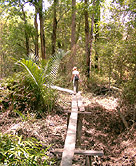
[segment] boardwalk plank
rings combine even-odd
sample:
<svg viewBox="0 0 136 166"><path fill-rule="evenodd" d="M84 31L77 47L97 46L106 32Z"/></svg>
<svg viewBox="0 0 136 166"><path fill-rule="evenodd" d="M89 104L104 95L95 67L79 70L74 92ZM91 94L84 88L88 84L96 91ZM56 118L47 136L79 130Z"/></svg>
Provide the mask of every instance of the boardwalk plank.
<svg viewBox="0 0 136 166"><path fill-rule="evenodd" d="M81 97L80 93L77 94L78 102L78 107L80 112L81 112L85 111L84 104L83 106L82 95Z"/></svg>
<svg viewBox="0 0 136 166"><path fill-rule="evenodd" d="M50 87L50 88L64 92L71 93L69 94L74 94L74 92L75 91L64 88L62 88L57 86L49 85L44 84L44 86Z"/></svg>
<svg viewBox="0 0 136 166"><path fill-rule="evenodd" d="M100 157L104 155L104 152L102 150L98 151L92 150L87 150L75 149L74 152L74 154L82 155L89 156L99 156ZM63 153L63 149L56 149L51 152L58 154Z"/></svg>
<svg viewBox="0 0 136 166"><path fill-rule="evenodd" d="M75 94L72 99L72 109L69 121L68 129L67 131L67 135L65 141L64 150L62 155L61 166L70 166L72 165L72 161L74 154L75 147L76 137L77 120L78 114L78 112L77 99Z"/></svg>

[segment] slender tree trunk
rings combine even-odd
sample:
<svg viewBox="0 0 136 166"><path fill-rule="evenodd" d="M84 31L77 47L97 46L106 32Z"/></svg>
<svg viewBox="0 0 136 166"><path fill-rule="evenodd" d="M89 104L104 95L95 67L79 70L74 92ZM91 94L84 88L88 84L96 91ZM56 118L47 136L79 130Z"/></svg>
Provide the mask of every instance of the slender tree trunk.
<svg viewBox="0 0 136 166"><path fill-rule="evenodd" d="M2 50L2 40L0 35L0 78L2 78L2 72L3 74L2 68L3 62L2 53L3 55ZM3 29L2 22L0 25L1 29L0 27L0 34L2 34Z"/></svg>
<svg viewBox="0 0 136 166"><path fill-rule="evenodd" d="M112 67L111 68L112 64L112 61L110 56L109 59L109 90L111 86L111 79Z"/></svg>
<svg viewBox="0 0 136 166"><path fill-rule="evenodd" d="M133 118L134 123L136 124L136 103L134 103L134 107ZM134 72L133 70L134 73L132 79L135 80L136 78L136 64L135 62Z"/></svg>
<svg viewBox="0 0 136 166"><path fill-rule="evenodd" d="M90 38L90 61L88 63L90 62L89 67L90 65L90 68L89 71L90 69L89 78L91 73L91 68L92 54L93 41L93 37L94 25L94 9L92 13L91 20L91 25ZM95 4L95 0L93 0L93 5L92 3L93 6L93 10L94 8Z"/></svg>
<svg viewBox="0 0 136 166"><path fill-rule="evenodd" d="M39 5L38 3L39 8L38 8L40 23L40 32L41 46L41 51L42 59L46 59L46 55L45 42L44 28L43 15L43 11L42 13L43 8L43 4L42 6L43 0L38 0Z"/></svg>
<svg viewBox="0 0 136 166"><path fill-rule="evenodd" d="M0 56L0 78L2 78L3 72L3 56L1 51Z"/></svg>
<svg viewBox="0 0 136 166"><path fill-rule="evenodd" d="M86 64L87 66L86 71L86 75L89 79L90 73L90 52L89 37L89 28L88 13L88 0L85 0L85 14L84 12L85 16L85 46L86 50L85 48L86 52Z"/></svg>
<svg viewBox="0 0 136 166"><path fill-rule="evenodd" d="M77 33L76 38L76 44L79 39L81 26L81 20L83 19L82 16L81 16L78 21L77 30L76 35Z"/></svg>
<svg viewBox="0 0 136 166"><path fill-rule="evenodd" d="M37 9L36 4L37 6L37 0L35 0L35 15L34 19L35 31L36 32L35 37L35 59L37 60L39 57L39 53L38 40L38 29L37 16Z"/></svg>
<svg viewBox="0 0 136 166"><path fill-rule="evenodd" d="M94 21L95 29L95 69L99 69L99 67L98 63L99 59L97 50L96 46L97 42L99 39L99 28L100 14L100 0L96 0L95 9L95 17Z"/></svg>
<svg viewBox="0 0 136 166"><path fill-rule="evenodd" d="M29 37L26 29L27 25L27 22L25 12L23 6L23 4L22 6L20 2L19 1L22 11L23 15L23 19L25 27L25 36L26 50L26 54L29 58Z"/></svg>
<svg viewBox="0 0 136 166"><path fill-rule="evenodd" d="M70 71L74 65L75 61L76 49L76 0L72 0L72 17L71 32L71 55L69 65L70 63Z"/></svg>
<svg viewBox="0 0 136 166"><path fill-rule="evenodd" d="M72 0L72 18L71 31L71 49L75 46L76 36L76 0Z"/></svg>
<svg viewBox="0 0 136 166"><path fill-rule="evenodd" d="M52 56L55 52L56 46L56 38L57 24L56 11L57 3L58 5L58 0L54 0L54 13L53 22L53 26L52 39Z"/></svg>

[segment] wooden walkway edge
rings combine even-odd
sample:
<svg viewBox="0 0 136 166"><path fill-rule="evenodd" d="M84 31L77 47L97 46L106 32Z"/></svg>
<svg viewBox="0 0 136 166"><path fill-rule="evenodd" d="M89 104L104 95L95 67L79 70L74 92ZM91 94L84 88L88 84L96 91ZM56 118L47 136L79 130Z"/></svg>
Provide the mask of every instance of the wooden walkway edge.
<svg viewBox="0 0 136 166"><path fill-rule="evenodd" d="M62 158L60 166L70 166L72 165L72 161L74 154L75 149L76 137L77 122L78 114L77 98L75 94L72 98L72 109L71 113L68 127L67 134L65 142L64 149L62 156Z"/></svg>
<svg viewBox="0 0 136 166"><path fill-rule="evenodd" d="M89 156L99 156L100 157L104 155L102 154L104 154L102 150L98 151L92 150L87 150L75 149L74 152L74 154L82 155ZM59 154L63 153L64 149L56 149L51 152L53 153Z"/></svg>
<svg viewBox="0 0 136 166"><path fill-rule="evenodd" d="M50 87L50 88L64 92L71 93L69 94L74 94L74 91L69 89L63 88L56 86L52 85L48 85L44 84L44 86Z"/></svg>
<svg viewBox="0 0 136 166"><path fill-rule="evenodd" d="M64 88L58 87L59 86L48 85L44 84L44 85L53 89L54 89L72 94L74 94L76 95L72 95L72 110L70 111L63 111L68 113L68 117L67 122L68 125L66 138L65 140L64 149L56 149L51 152L56 153L61 153L62 155L62 159L60 165L61 166L72 166L72 161L75 153L76 154L82 155L86 156L86 161L85 165L88 166L92 165L91 164L91 156L103 156L104 154L102 150L101 151L87 150L75 149L75 145L81 146L82 125L83 114L90 114L90 112L85 112L85 109L82 101L82 97L79 93L75 94L74 92L74 91Z"/></svg>

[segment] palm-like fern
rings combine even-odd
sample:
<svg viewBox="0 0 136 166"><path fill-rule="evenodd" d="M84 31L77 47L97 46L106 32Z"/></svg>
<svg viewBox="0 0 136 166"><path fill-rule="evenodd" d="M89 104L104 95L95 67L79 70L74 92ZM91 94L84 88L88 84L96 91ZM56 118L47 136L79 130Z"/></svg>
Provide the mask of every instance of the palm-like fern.
<svg viewBox="0 0 136 166"><path fill-rule="evenodd" d="M17 64L19 64L25 68L36 84L37 85L38 85L40 89L41 87L44 83L50 83L52 84L55 80L57 76L58 71L60 63L63 57L67 55L69 52L68 50L66 53L62 50L58 50L55 55L50 58L47 63L45 67L40 67L35 63L31 60L28 60L22 59L17 62Z"/></svg>
<svg viewBox="0 0 136 166"><path fill-rule="evenodd" d="M29 74L29 75L32 79L35 84L38 88L44 103L44 105L49 105L46 103L50 102L50 100L49 98L51 95L52 94L48 87L43 84L53 84L57 76L58 71L60 62L61 62L62 58L68 54L69 52L69 51L65 53L64 51L60 50L58 50L58 51L54 56L50 58L46 65L43 67L39 66L31 60L28 60L22 59L18 61L17 60L17 64L21 65L22 67L26 69L26 70Z"/></svg>
<svg viewBox="0 0 136 166"><path fill-rule="evenodd" d="M42 69L38 69L40 68L37 66L38 65L32 62L34 61L22 59L17 62L17 63L24 67L30 75L33 80L37 86L38 84L39 88L40 86L43 82L42 76L43 74Z"/></svg>
<svg viewBox="0 0 136 166"><path fill-rule="evenodd" d="M50 82L48 83L53 84L57 76L58 71L60 63L63 57L67 55L69 52L68 50L65 54L65 52L63 50L59 49L54 56L51 57L46 66L46 70L45 71L44 69L45 73L46 82Z"/></svg>

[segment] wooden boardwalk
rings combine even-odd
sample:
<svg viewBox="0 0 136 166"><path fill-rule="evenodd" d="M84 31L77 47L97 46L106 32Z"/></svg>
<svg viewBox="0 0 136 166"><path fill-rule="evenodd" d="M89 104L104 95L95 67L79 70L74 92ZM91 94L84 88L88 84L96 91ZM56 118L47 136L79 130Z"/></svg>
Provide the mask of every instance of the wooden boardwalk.
<svg viewBox="0 0 136 166"><path fill-rule="evenodd" d="M60 153L62 154L62 158L60 166L72 166L72 162L74 155L75 154L82 155L86 156L86 166L90 166L91 164L91 156L102 156L104 155L103 151L88 150L76 149L75 148L76 143L78 143L79 148L81 144L82 122L83 116L83 114L90 114L90 112L85 112L85 109L82 101L82 97L79 92L74 95L74 91L56 86L49 86L54 89L72 94L72 102L71 111L66 111L68 114L68 118L67 123L68 121L67 127L68 125L67 132L67 133L64 145L64 149L56 149L51 152L56 153Z"/></svg>
<svg viewBox="0 0 136 166"><path fill-rule="evenodd" d="M66 92L72 94L74 94L74 92L75 91L71 90L65 88L62 88L57 86L51 85L47 86L49 85L43 84L46 86L59 91Z"/></svg>
<svg viewBox="0 0 136 166"><path fill-rule="evenodd" d="M74 154L76 139L76 133L77 125L78 111L77 98L75 94L72 98L72 109L71 113L68 127L67 134L65 142L64 149L62 156L61 166L70 166L72 165L72 161Z"/></svg>
<svg viewBox="0 0 136 166"><path fill-rule="evenodd" d="M81 144L81 140L82 124L82 120L83 118L82 113L84 113L85 109L82 100L82 95L81 97L80 93L76 93L78 94L72 96L72 107L71 114L68 121L69 122L68 126L67 133L65 141L64 148L63 150L61 149L56 150L56 153L62 153L62 158L60 166L72 166L72 162L74 155L74 154L85 155L86 157L86 166L90 166L91 164L91 156L103 156L103 151L86 150L76 149L75 148L76 142L79 143L79 147ZM78 112L80 111L80 113L78 116Z"/></svg>

